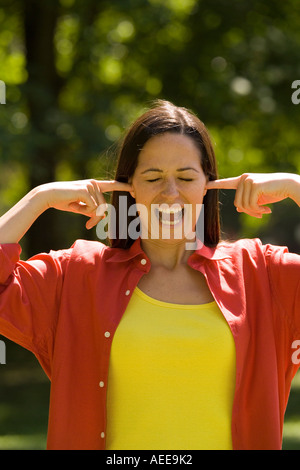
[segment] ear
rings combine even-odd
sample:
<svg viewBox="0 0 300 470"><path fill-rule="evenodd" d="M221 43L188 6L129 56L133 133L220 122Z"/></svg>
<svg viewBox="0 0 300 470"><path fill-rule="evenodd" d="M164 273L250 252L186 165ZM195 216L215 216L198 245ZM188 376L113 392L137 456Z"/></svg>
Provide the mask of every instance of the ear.
<svg viewBox="0 0 300 470"><path fill-rule="evenodd" d="M132 188L133 189L129 191L130 195L135 199L135 193L134 189L132 185L132 179L129 179L128 182L131 186Z"/></svg>
<svg viewBox="0 0 300 470"><path fill-rule="evenodd" d="M205 188L204 188L203 194L203 198L207 193L207 189ZM206 184L207 184L209 180L209 176L207 174L206 176Z"/></svg>

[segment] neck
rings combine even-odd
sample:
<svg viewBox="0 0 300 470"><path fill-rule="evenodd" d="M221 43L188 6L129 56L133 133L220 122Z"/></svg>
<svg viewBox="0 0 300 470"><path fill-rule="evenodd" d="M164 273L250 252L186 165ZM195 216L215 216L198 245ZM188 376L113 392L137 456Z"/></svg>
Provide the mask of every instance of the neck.
<svg viewBox="0 0 300 470"><path fill-rule="evenodd" d="M143 239L141 241L141 246L144 251L148 257L153 267L163 267L169 270L175 269L181 265L186 264L189 257L192 254L193 250L186 250L186 240L176 240L171 243L167 243L163 240Z"/></svg>

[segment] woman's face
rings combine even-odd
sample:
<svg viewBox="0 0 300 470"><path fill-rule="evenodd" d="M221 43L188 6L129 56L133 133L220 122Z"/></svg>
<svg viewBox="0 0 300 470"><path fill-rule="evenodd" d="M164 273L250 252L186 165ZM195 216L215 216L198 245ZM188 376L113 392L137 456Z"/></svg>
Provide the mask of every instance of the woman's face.
<svg viewBox="0 0 300 470"><path fill-rule="evenodd" d="M131 181L133 191L132 195L136 201L142 227L142 238L156 238L170 240L186 238L191 239L190 232L195 230L195 226L202 206L207 179L202 169L200 152L192 138L185 135L170 133L164 133L149 139L139 154L138 164Z"/></svg>

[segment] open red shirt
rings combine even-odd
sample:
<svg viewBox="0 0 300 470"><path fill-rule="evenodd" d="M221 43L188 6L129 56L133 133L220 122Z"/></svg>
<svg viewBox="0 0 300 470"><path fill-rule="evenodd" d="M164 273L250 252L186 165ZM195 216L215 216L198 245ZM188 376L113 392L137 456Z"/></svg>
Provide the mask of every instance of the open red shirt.
<svg viewBox="0 0 300 470"><path fill-rule="evenodd" d="M150 261L142 250L139 239L127 250L109 248L99 242L77 240L70 249L38 255L25 262L19 259L21 248L18 244L0 245L0 333L31 351L35 354L51 381L51 389L47 449L105 449L106 411L106 397L110 348L114 333L140 278L150 270ZM231 328L236 348L236 382L232 416L232 437L234 449L281 449L284 416L292 379L298 367L292 360L293 340L300 340L300 255L288 253L287 248L264 245L258 240L243 239L234 243L220 243L216 249L203 247L192 254L188 262L191 267L202 272L218 305Z"/></svg>

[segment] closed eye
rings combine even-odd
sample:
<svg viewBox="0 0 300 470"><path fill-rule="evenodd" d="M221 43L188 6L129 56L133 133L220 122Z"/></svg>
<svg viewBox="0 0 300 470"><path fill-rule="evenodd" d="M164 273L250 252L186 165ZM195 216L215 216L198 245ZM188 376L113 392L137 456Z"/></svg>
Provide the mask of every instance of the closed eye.
<svg viewBox="0 0 300 470"><path fill-rule="evenodd" d="M181 177L177 178L182 181L187 181L185 182L192 181L193 181L193 179L185 178L179 178ZM155 179L147 180L147 182L155 182L159 180L160 179L162 178L157 178Z"/></svg>

